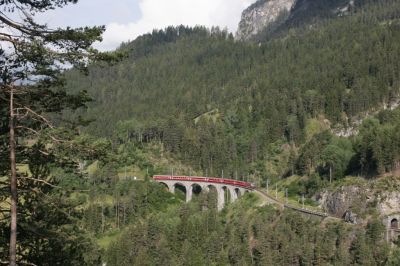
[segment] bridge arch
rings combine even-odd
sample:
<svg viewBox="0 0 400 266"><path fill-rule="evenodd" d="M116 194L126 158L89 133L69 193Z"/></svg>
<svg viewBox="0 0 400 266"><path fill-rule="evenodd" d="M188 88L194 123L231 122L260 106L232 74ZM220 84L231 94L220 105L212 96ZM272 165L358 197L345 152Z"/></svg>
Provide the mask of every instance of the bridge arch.
<svg viewBox="0 0 400 266"><path fill-rule="evenodd" d="M190 192L191 192L190 188L189 188L184 184L180 182L177 182L173 184L174 189L173 189L175 194L177 190L178 191L179 191L185 195L186 201L188 201L188 197Z"/></svg>
<svg viewBox="0 0 400 266"><path fill-rule="evenodd" d="M187 197L186 202L191 201L193 196L198 197L202 193L204 189L201 185L197 183L194 183L189 186L190 193L189 191L190 195L190 198L188 198Z"/></svg>
<svg viewBox="0 0 400 266"><path fill-rule="evenodd" d="M194 195L199 195L202 191L203 193L203 188L200 184L196 183L193 183L191 186L192 191Z"/></svg>
<svg viewBox="0 0 400 266"><path fill-rule="evenodd" d="M158 182L165 187L169 192L174 193L175 193L175 186L167 183L168 182Z"/></svg>
<svg viewBox="0 0 400 266"><path fill-rule="evenodd" d="M215 190L217 190L217 186L213 184L209 184L204 187L209 191L210 189Z"/></svg>
<svg viewBox="0 0 400 266"><path fill-rule="evenodd" d="M390 227L391 229L395 229L395 230L399 229L399 222L397 218L393 218L390 222Z"/></svg>
<svg viewBox="0 0 400 266"><path fill-rule="evenodd" d="M166 188L169 189L169 186L164 182L160 182L158 183L162 185Z"/></svg>
<svg viewBox="0 0 400 266"><path fill-rule="evenodd" d="M181 189L186 191L186 185L184 185L184 184L180 182L176 182L174 185L175 188L179 188L178 187Z"/></svg>
<svg viewBox="0 0 400 266"><path fill-rule="evenodd" d="M239 188L235 188L234 191L236 195L236 197L238 197L242 196L242 193L240 189Z"/></svg>

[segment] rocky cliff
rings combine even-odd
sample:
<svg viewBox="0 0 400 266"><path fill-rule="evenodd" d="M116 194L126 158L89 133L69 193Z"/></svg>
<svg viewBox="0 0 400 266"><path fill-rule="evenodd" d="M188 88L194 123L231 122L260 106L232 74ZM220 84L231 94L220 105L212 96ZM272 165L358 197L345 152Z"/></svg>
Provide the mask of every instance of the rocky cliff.
<svg viewBox="0 0 400 266"><path fill-rule="evenodd" d="M243 11L241 20L237 31L236 38L240 40L248 40L259 33L264 29L270 25L274 23L278 22L279 18L284 21L289 16L290 12L296 1L297 0L260 0L255 3Z"/></svg>
<svg viewBox="0 0 400 266"><path fill-rule="evenodd" d="M241 40L251 40L262 33L267 37L273 33L282 29L300 25L306 23L310 23L316 18L326 18L334 15L335 17L349 14L352 9L361 4L361 1L351 0L265 0L259 0L243 11L236 35L236 39Z"/></svg>
<svg viewBox="0 0 400 266"><path fill-rule="evenodd" d="M328 213L339 218L345 218L347 222L356 223L362 223L364 219L374 213L382 217L388 217L394 214L400 214L400 177L387 176L383 178L372 181L366 181L356 184L342 186L330 191L327 190L317 195L315 199L319 202L321 207Z"/></svg>

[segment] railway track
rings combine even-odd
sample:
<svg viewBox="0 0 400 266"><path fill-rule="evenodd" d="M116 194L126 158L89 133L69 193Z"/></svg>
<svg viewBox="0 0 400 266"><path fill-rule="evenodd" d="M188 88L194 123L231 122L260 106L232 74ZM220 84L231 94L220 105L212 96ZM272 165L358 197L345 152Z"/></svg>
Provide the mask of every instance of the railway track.
<svg viewBox="0 0 400 266"><path fill-rule="evenodd" d="M278 205L283 209L286 208L310 216L321 218L331 218L337 220L342 220L338 218L337 217L331 216L329 214L312 210L311 210L304 208L300 208L283 202L267 194L266 192L259 189L258 189L253 190L258 194L265 198L267 202Z"/></svg>

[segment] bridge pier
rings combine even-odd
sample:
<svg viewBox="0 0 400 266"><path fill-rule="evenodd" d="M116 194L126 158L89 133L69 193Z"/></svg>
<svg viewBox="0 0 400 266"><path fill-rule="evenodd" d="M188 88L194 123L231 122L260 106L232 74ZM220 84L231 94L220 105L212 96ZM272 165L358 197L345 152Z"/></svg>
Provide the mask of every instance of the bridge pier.
<svg viewBox="0 0 400 266"><path fill-rule="evenodd" d="M174 194L175 192L175 185L173 184L166 184L168 187L169 192Z"/></svg>
<svg viewBox="0 0 400 266"><path fill-rule="evenodd" d="M230 187L229 190L231 197L231 201L232 203L236 201L238 198L238 196L236 192L236 188L232 187Z"/></svg>
<svg viewBox="0 0 400 266"><path fill-rule="evenodd" d="M225 192L222 186L218 186L217 191L217 207L218 211L222 210L224 208L225 202Z"/></svg>
<svg viewBox="0 0 400 266"><path fill-rule="evenodd" d="M186 202L190 202L192 200L193 190L193 184L189 184L185 186L186 192Z"/></svg>

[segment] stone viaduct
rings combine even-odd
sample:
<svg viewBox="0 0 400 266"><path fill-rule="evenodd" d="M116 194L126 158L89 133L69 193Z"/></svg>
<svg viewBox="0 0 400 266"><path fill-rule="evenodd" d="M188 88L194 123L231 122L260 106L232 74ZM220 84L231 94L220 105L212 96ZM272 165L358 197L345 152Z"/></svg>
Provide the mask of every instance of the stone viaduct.
<svg viewBox="0 0 400 266"><path fill-rule="evenodd" d="M176 186L180 186L185 188L186 202L189 202L192 198L195 187L199 188L206 191L213 188L217 191L217 202L218 210L222 210L225 204L225 195L227 191L230 196L230 201L233 202L239 197L245 193L251 191L255 188L251 183L239 181L228 179L208 177L184 176L177 176L157 175L153 177L155 181L166 185L171 193L175 193Z"/></svg>

